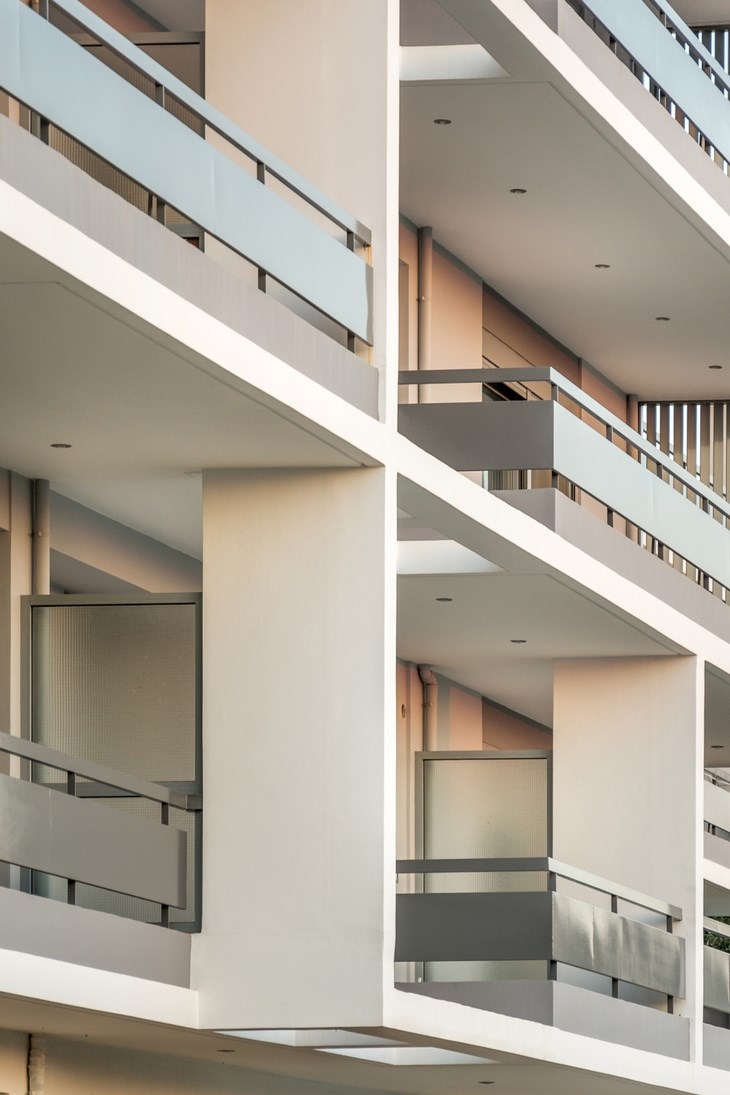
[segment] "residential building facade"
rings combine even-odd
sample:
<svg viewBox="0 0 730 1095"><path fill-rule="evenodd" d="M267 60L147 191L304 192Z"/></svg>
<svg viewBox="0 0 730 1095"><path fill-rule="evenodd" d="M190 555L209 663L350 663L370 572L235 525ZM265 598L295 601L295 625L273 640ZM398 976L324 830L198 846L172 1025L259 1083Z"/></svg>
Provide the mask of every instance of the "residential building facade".
<svg viewBox="0 0 730 1095"><path fill-rule="evenodd" d="M726 1092L730 1060L730 4L721 0L434 0L0 0L0 896L0 1092L57 1095L296 1095L309 1091L469 1094L479 1084L508 1095Z"/></svg>

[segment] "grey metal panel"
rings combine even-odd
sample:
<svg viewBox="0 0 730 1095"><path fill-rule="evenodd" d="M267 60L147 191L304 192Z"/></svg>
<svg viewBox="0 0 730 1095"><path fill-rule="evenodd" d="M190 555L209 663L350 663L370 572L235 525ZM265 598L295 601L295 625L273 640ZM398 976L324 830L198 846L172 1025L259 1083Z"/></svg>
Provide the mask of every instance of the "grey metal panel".
<svg viewBox="0 0 730 1095"><path fill-rule="evenodd" d="M684 940L661 930L560 894L553 894L553 959L583 969L599 973L674 996L684 996Z"/></svg>
<svg viewBox="0 0 730 1095"><path fill-rule="evenodd" d="M186 900L186 838L184 833L163 825L156 826L106 807L0 774L0 860L17 865L176 907L184 907Z"/></svg>
<svg viewBox="0 0 730 1095"><path fill-rule="evenodd" d="M705 831L704 836L704 857L724 867L730 869L730 841Z"/></svg>
<svg viewBox="0 0 730 1095"><path fill-rule="evenodd" d="M669 484L650 474L641 465L560 406L551 404L554 409L554 469L620 514L726 585L730 585L730 539L722 526L690 503Z"/></svg>
<svg viewBox="0 0 730 1095"><path fill-rule="evenodd" d="M182 987L190 987L191 933L165 930L156 925L142 923L97 911L7 889L0 889L0 948L43 957Z"/></svg>
<svg viewBox="0 0 730 1095"><path fill-rule="evenodd" d="M730 1070L730 1030L708 1024L703 1024L703 1062L705 1066L719 1069Z"/></svg>
<svg viewBox="0 0 730 1095"><path fill-rule="evenodd" d="M730 954L710 947L704 946L703 951L704 983L704 1006L715 1009L724 1013L730 1013Z"/></svg>
<svg viewBox="0 0 730 1095"><path fill-rule="evenodd" d="M358 257L167 112L17 0L0 0L0 86L168 203L366 341L372 343L372 269Z"/></svg>
<svg viewBox="0 0 730 1095"><path fill-rule="evenodd" d="M730 120L727 103L722 94L644 3L618 3L614 0L589 0L587 6L679 107L726 157L730 157ZM722 79L727 81L727 76L697 40L696 48ZM695 37L668 4L663 4L671 19L691 40Z"/></svg>
<svg viewBox="0 0 730 1095"><path fill-rule="evenodd" d="M399 409L399 430L409 439L459 471L552 468L554 422L551 403L547 401L476 403L438 403L402 405Z"/></svg>
<svg viewBox="0 0 730 1095"><path fill-rule="evenodd" d="M551 895L545 892L494 893L463 893L399 894L396 898L396 961L549 960L551 950Z"/></svg>
<svg viewBox="0 0 730 1095"><path fill-rule="evenodd" d="M725 830L730 832L730 790L704 780L704 820Z"/></svg>

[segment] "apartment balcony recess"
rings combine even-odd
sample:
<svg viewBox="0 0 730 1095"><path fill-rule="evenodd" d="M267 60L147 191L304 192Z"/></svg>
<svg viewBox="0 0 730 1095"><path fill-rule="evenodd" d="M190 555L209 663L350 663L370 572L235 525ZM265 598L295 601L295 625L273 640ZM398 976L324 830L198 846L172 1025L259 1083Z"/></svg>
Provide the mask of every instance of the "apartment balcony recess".
<svg viewBox="0 0 730 1095"><path fill-rule="evenodd" d="M170 910L187 908L187 833L169 824L171 812L179 811L193 817L200 816L201 796L172 790L0 732L0 753L62 774L47 784L0 773L0 808L3 820L0 830L0 861L24 869L25 883L20 887L76 905L77 886L100 891L96 907L104 908L106 893L159 907L159 924L170 927ZM158 812L158 823L98 804L100 800L109 804L139 807L147 814Z"/></svg>
<svg viewBox="0 0 730 1095"><path fill-rule="evenodd" d="M666 0L634 0L630 3L617 3L613 0L567 0L567 2L705 153L727 174L730 157L730 120L727 103L730 92L730 75Z"/></svg>
<svg viewBox="0 0 730 1095"><path fill-rule="evenodd" d="M704 852L705 858L730 869L730 783L717 773L706 772L704 786Z"/></svg>
<svg viewBox="0 0 730 1095"><path fill-rule="evenodd" d="M146 196L147 212L179 235L199 240L211 236L252 265L259 289L267 289L353 350L372 344L372 269L368 262L370 231L239 128L164 67L76 0L50 0L41 4L47 19L18 0L0 0L0 89L16 102L32 133L95 173L94 163L103 166Z"/></svg>
<svg viewBox="0 0 730 1095"><path fill-rule="evenodd" d="M542 520L540 506L529 503L529 496L545 495L550 487L595 516L691 581L725 602L730 584L730 502L550 367L523 369L444 370L401 372L401 383L410 385L468 383L482 384L483 400L475 403L418 403L400 406L400 429L409 439L459 471L483 473L483 486Z"/></svg>
<svg viewBox="0 0 730 1095"><path fill-rule="evenodd" d="M29 895L131 920L189 933L200 930L202 808L200 772L200 597L195 595L138 595L127 597L35 596L23 600L25 712L23 738L0 734L0 753L5 759L0 778L0 861L8 865L0 874L2 885Z"/></svg>
<svg viewBox="0 0 730 1095"><path fill-rule="evenodd" d="M398 990L519 1017L600 1038L610 1028L613 1041L686 1058L688 1050L686 1022L673 1014L674 999L685 996L685 943L673 930L683 915L677 906L556 860L549 852L552 839L550 754L538 751L483 753L429 752L416 757L417 818L415 827L417 858L397 861L395 980Z"/></svg>

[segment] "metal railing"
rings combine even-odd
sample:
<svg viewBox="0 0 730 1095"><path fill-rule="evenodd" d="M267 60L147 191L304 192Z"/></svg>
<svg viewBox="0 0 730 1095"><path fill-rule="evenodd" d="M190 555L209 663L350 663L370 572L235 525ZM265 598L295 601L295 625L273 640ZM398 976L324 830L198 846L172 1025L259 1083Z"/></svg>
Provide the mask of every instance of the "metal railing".
<svg viewBox="0 0 730 1095"><path fill-rule="evenodd" d="M541 384L548 399L462 404L403 404L400 409L402 430L417 443L462 471L548 470L547 486L565 485L572 498L578 489L602 506L607 524L617 528L621 521L626 536L725 601L730 583L730 503L648 440L552 368L541 366L518 369L489 369L402 371L399 376L401 385L478 384L493 391L496 383L511 386L529 384L533 396ZM452 460L445 438L459 416L470 425L459 445L461 461ZM468 462L464 451L471 441L482 464ZM493 426L502 416L511 423L499 436ZM493 442L476 433L483 417L483 429L492 429ZM528 478L519 485L530 486Z"/></svg>
<svg viewBox="0 0 730 1095"><path fill-rule="evenodd" d="M368 229L158 63L77 0L42 0L37 14L18 0L0 0L0 88L34 113L34 131L45 140L51 124L85 146L156 197L157 218L163 220L168 205L257 267L261 290L270 277L344 329L349 349L356 349L356 340L372 345L372 270L366 260L372 238ZM154 89L153 98L131 85L48 20L57 11L149 81ZM226 155L170 112L173 105L190 113L202 132L216 135L232 155ZM249 173L234 161L241 154L252 167ZM124 126L125 133L115 129L114 118ZM329 227L323 227L312 218L322 217Z"/></svg>
<svg viewBox="0 0 730 1095"><path fill-rule="evenodd" d="M674 923L682 920L682 908L545 856L522 858L483 859L399 860L396 864L397 873L476 875L545 873L545 890L508 889L501 881L500 888L475 892L435 892L397 895L396 963L545 961L547 979L558 980L560 964L610 978L612 995L618 998L620 982L665 994L669 1013L675 997L684 995L684 941L673 934ZM560 880L609 898L607 909L585 899L560 892Z"/></svg>
<svg viewBox="0 0 730 1095"><path fill-rule="evenodd" d="M23 770L16 776L0 775L0 861L25 869L66 879L66 903L76 904L77 884L81 883L159 904L161 926L169 927L169 909L186 907L186 834L170 826L170 810L201 815L203 801L199 793L187 793L120 772L5 733L0 733L0 753L20 761ZM159 806L159 827L139 818L126 816L113 808L98 806L92 800L139 799ZM30 765L39 765L64 774L62 780L43 783L30 782ZM193 910L193 920L197 922L199 910Z"/></svg>
<svg viewBox="0 0 730 1095"><path fill-rule="evenodd" d="M611 50L706 154L727 174L730 157L730 128L722 104L705 97L701 84L712 85L726 101L730 96L730 76L697 35L665 0L635 0L632 4L618 3L614 0L566 0L570 6Z"/></svg>

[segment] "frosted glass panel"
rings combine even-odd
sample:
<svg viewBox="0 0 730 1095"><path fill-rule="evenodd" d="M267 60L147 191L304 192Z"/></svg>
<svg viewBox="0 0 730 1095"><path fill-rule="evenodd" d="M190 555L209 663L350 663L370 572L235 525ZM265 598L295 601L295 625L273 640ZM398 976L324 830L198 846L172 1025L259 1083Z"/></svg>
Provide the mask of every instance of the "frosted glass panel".
<svg viewBox="0 0 730 1095"><path fill-rule="evenodd" d="M543 758L497 759L490 758L424 759L424 859L540 857L548 855L547 812L547 760ZM543 888L544 874L500 874L486 875L427 875L427 889L431 892L455 892Z"/></svg>
<svg viewBox="0 0 730 1095"><path fill-rule="evenodd" d="M194 604L82 605L33 607L32 739L49 747L152 781L191 781L195 779L196 673L196 609Z"/></svg>
<svg viewBox="0 0 730 1095"><path fill-rule="evenodd" d="M546 857L548 853L548 759L531 757L500 759L492 755L481 757L423 759L423 846L425 859ZM486 892L543 890L547 884L545 872L497 872L423 875L424 892ZM545 963L527 962L430 962L424 964L423 975L426 981L467 981L541 978L545 976Z"/></svg>

